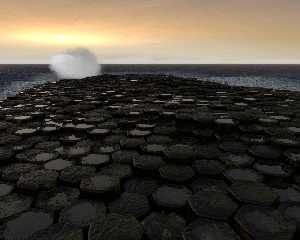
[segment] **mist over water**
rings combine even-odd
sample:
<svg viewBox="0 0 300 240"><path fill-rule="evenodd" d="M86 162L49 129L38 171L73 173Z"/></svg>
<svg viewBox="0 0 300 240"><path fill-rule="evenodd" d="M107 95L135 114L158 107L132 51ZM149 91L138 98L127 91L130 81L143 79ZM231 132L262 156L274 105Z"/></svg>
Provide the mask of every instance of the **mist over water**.
<svg viewBox="0 0 300 240"><path fill-rule="evenodd" d="M99 75L101 68L98 62L96 56L92 52L87 49L81 48L73 49L60 53L52 57L50 61L50 69L56 73L59 79L79 79L92 76Z"/></svg>

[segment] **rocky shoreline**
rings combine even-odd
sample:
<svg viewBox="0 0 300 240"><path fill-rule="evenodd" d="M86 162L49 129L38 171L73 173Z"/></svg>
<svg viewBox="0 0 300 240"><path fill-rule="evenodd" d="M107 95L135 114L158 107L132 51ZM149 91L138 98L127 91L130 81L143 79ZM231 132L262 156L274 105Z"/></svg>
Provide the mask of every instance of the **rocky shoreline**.
<svg viewBox="0 0 300 240"><path fill-rule="evenodd" d="M191 79L185 79L169 76L137 75L126 75L120 76L105 75L79 80L63 80L34 87L0 102L0 161L1 165L0 202L1 239L117 240L146 239L151 240L254 239L295 240L299 237L300 223L300 93L257 88L234 87Z"/></svg>

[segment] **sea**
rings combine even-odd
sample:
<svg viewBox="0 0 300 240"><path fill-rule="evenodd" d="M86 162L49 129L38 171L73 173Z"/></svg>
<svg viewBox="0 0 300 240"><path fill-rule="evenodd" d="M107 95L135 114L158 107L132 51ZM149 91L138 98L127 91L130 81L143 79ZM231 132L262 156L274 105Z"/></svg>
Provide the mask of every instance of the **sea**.
<svg viewBox="0 0 300 240"><path fill-rule="evenodd" d="M102 74L163 74L183 77L186 78L194 78L205 81L217 82L234 86L260 87L281 90L300 91L300 65L209 65L205 64L197 65L163 65L135 64L109 65L101 65ZM0 65L0 99L4 99L9 96L12 96L23 90L45 82L58 80L55 74L49 70L49 65Z"/></svg>

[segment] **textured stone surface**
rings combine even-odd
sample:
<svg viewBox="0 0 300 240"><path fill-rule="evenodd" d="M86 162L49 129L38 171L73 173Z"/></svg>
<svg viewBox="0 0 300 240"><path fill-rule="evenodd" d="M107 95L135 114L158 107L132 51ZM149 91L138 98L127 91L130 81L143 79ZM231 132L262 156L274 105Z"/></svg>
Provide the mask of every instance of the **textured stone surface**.
<svg viewBox="0 0 300 240"><path fill-rule="evenodd" d="M261 210L251 210L253 222L249 225L233 220L239 210L250 204L256 208L268 207L271 212L277 210L299 226L300 182L299 172L300 154L299 113L300 93L258 88L235 87L199 80L161 75L129 75L102 75L84 79L49 82L23 91L0 102L0 203L1 239L8 222L21 218L24 212L42 212L53 215L54 224L35 233L27 239L74 240L88 240L88 230L92 239L141 239L145 240L160 239L167 240L176 239L238 239L237 235L242 239L297 239L291 235L291 224L272 214L264 216ZM259 236L259 231L268 232ZM124 214L115 216L112 212ZM33 222L39 218L33 215ZM256 229L249 226L257 224Z"/></svg>
<svg viewBox="0 0 300 240"><path fill-rule="evenodd" d="M202 192L200 191L196 193L189 199L189 204L193 211L197 216L219 220L227 220L238 208L238 207L237 203L232 200L227 194L218 192L207 192L209 191Z"/></svg>
<svg viewBox="0 0 300 240"><path fill-rule="evenodd" d="M251 206L246 205L240 209L235 217L235 220L242 230L243 231L254 239L264 240L265 239L280 239L287 240L292 239L296 231L296 227L295 223L285 218L279 211L272 209L266 208L262 208Z"/></svg>
<svg viewBox="0 0 300 240"><path fill-rule="evenodd" d="M108 214L106 218L102 219L98 219L97 222L92 224L89 230L89 240L138 240L142 239L143 232L143 228L141 224L133 217L124 216L117 214Z"/></svg>

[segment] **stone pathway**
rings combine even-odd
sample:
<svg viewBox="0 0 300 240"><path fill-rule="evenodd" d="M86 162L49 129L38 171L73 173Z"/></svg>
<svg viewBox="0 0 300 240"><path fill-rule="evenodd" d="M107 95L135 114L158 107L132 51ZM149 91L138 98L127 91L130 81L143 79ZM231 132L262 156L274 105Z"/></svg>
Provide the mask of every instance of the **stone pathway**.
<svg viewBox="0 0 300 240"><path fill-rule="evenodd" d="M115 76L105 75L81 80L65 80L34 87L0 103L0 211L1 239L50 240L74 239L79 240L224 240L252 239L295 240L300 237L300 94L294 92L226 86L220 84L165 76L135 75Z"/></svg>

